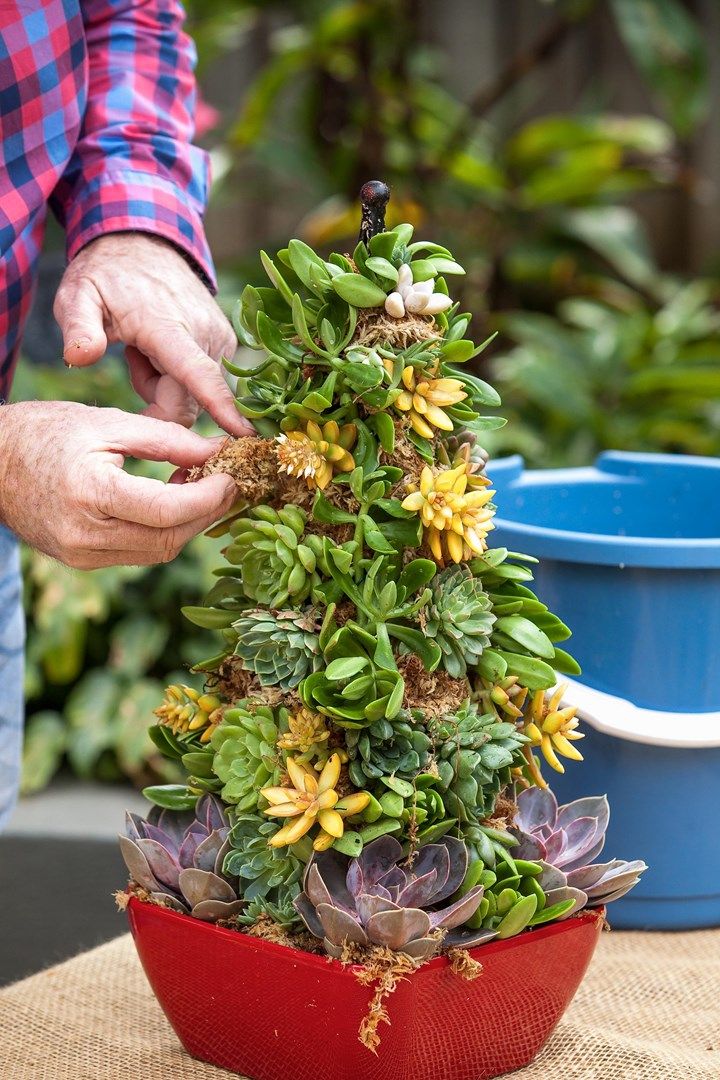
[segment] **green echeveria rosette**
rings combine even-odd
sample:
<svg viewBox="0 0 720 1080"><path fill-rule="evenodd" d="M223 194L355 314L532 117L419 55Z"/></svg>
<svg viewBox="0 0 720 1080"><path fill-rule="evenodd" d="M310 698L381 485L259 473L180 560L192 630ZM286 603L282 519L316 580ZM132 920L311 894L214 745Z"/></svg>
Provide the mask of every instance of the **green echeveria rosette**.
<svg viewBox="0 0 720 1080"><path fill-rule="evenodd" d="M314 609L303 611L288 610L276 612L262 609L245 612L233 625L233 630L237 637L234 652L242 661L245 668L256 674L261 685L288 690L295 688L322 663L318 633L319 627Z"/></svg>
<svg viewBox="0 0 720 1080"><path fill-rule="evenodd" d="M244 595L258 604L274 608L281 608L290 603L297 606L304 604L327 573L324 567L322 536L312 534L304 536L307 519L306 511L292 505L286 505L279 511L267 506L259 506L248 512L247 516L232 523L229 528L232 539L225 552L226 561L239 568Z"/></svg>
<svg viewBox="0 0 720 1080"><path fill-rule="evenodd" d="M492 602L484 590L480 579L474 576L466 565L456 565L441 571L432 582L432 598L424 610L425 623L423 629L426 636L433 639L442 650L442 664L450 676L461 679L466 673L468 668L476 664L485 649L490 643L490 637L496 617L492 610Z"/></svg>
<svg viewBox="0 0 720 1080"><path fill-rule="evenodd" d="M256 809L262 787L278 783L281 775L281 761L276 745L281 727L287 720L286 710L282 709L275 711L268 706L250 705L246 702L226 711L225 720L213 734L211 742L213 752L212 771L223 785L220 794L224 802L234 806L237 812Z"/></svg>
<svg viewBox="0 0 720 1080"><path fill-rule="evenodd" d="M279 823L252 813L239 813L235 818L229 837L230 849L225 857L224 872L238 878L240 894L248 903L242 922L249 925L263 912L283 924L296 924L298 920L292 914L292 902L298 894L306 863L312 852L312 845L306 839L289 848L277 848L268 846L268 840L280 827ZM283 919L275 917L283 912Z"/></svg>
<svg viewBox="0 0 720 1080"><path fill-rule="evenodd" d="M349 777L356 787L364 790L369 784L388 776L396 776L410 781L419 773L425 770L429 760L432 741L422 726L414 722L410 713L404 711L391 720L383 718L362 729L351 729L346 731L345 739L349 760Z"/></svg>
<svg viewBox="0 0 720 1080"><path fill-rule="evenodd" d="M492 815L498 793L511 781L510 769L522 763L522 746L529 740L511 723L498 722L494 714L479 714L476 704L468 702L456 714L433 721L430 728L436 744L436 761L446 808L460 823L461 829L466 823L475 824Z"/></svg>

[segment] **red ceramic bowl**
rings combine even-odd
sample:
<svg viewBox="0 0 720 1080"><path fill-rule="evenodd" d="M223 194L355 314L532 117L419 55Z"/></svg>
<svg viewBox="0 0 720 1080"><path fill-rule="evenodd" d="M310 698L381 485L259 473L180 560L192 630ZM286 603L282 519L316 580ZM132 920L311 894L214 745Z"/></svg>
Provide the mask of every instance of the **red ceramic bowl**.
<svg viewBox="0 0 720 1080"><path fill-rule="evenodd" d="M255 1080L485 1080L527 1065L543 1046L572 999L590 961L603 924L602 908L470 951L483 964L483 974L469 983L452 972L445 957L435 958L399 985L387 1002L391 1025L380 1024L381 1042L376 1056L358 1041L358 1029L373 992L338 962L240 934L131 898L128 908L130 925L144 970L166 1015L186 1050L193 1056Z"/></svg>

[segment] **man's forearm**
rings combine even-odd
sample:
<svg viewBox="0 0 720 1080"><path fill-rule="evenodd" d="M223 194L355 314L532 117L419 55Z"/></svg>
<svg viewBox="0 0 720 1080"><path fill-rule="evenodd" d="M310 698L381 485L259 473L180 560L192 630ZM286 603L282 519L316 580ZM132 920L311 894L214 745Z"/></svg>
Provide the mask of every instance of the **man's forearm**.
<svg viewBox="0 0 720 1080"><path fill-rule="evenodd" d="M111 232L140 231L162 237L184 253L209 285L214 288L214 272L201 221L208 197L209 169L207 154L192 145L195 85L194 74L195 51L191 39L183 32L183 7L174 0L159 0L154 5L131 0L82 0L89 63L88 100L81 137L66 171L53 196L52 204L67 232L69 259L94 238Z"/></svg>

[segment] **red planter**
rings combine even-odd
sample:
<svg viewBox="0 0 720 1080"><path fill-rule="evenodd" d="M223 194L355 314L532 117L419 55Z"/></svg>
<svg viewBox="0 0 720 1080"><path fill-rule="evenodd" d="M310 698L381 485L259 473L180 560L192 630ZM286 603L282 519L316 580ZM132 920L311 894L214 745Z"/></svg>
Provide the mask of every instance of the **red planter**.
<svg viewBox="0 0 720 1080"><path fill-rule="evenodd" d="M358 1029L373 992L338 962L236 933L132 898L128 906L129 921L142 964L160 1004L186 1050L195 1057L257 1080L486 1080L529 1064L544 1044L570 1002L586 970L602 928L604 911L599 909L470 951L484 965L482 975L470 983L453 974L445 958L436 958L399 985L387 1003L392 1024L380 1024L381 1043L376 1057L358 1041Z"/></svg>

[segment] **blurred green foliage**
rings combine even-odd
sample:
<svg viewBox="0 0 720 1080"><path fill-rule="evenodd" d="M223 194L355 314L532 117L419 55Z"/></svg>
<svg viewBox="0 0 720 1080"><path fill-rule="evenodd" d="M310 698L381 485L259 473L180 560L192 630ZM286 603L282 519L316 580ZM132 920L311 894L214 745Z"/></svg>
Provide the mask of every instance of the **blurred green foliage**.
<svg viewBox="0 0 720 1080"><path fill-rule="evenodd" d="M707 60L703 30L682 0L540 0L537 37L470 90L462 101L447 88L451 60L434 42L428 8L418 0L189 0L190 28L198 44L200 76L242 47L265 59L238 108L213 135L218 153L230 167L221 184L220 197L298 205L303 237L320 248L352 241L357 228L356 191L367 178L382 177L394 187L389 224L408 218L451 248L468 270L461 299L488 328L502 331L492 364L510 422L488 446L494 453L520 450L531 464L580 464L605 447L717 454L720 448L720 345L717 283L707 279L687 283L658 271L638 210L653 191L695 183L684 159L685 142L708 113ZM25 551L26 605L29 618L25 791L39 790L65 761L80 776L127 778L140 785L169 775L146 736L148 718L167 680L192 682L181 666L197 653L194 628L178 614L204 591L216 550L214 543L195 540L175 563L152 569L118 568L83 575ZM531 105L560 49L600 13L613 24L617 43L650 91L656 114L618 115L588 90L576 112L532 117ZM89 371L57 372L20 366L15 397L65 398L135 410L138 406L120 363L105 363ZM236 295L248 275L240 258L226 278Z"/></svg>

